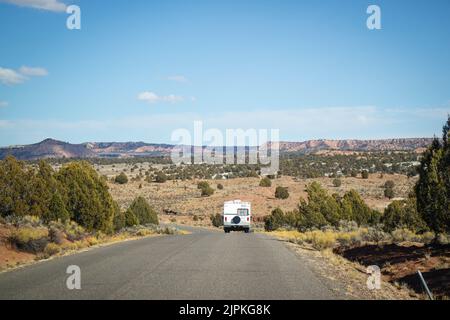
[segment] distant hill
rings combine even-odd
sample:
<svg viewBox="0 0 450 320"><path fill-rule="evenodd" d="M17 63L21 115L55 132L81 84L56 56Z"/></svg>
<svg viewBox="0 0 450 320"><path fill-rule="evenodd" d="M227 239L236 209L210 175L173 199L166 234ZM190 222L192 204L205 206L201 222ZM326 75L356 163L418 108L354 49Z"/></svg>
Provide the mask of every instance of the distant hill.
<svg viewBox="0 0 450 320"><path fill-rule="evenodd" d="M36 144L20 146L15 146L4 148L0 148L0 158L3 159L8 155L12 155L21 160L31 160L53 158L87 158L96 156L95 152L91 151L83 144L72 144L51 139L47 139Z"/></svg>
<svg viewBox="0 0 450 320"><path fill-rule="evenodd" d="M301 142L280 142L280 152L288 153L292 152L308 154L309 153L316 153L322 151L357 151L361 152L374 151L414 151L421 152L432 143L433 138L399 138L397 139L362 140L312 140Z"/></svg>
<svg viewBox="0 0 450 320"><path fill-rule="evenodd" d="M174 146L169 144L152 144L141 142L92 142L80 144L72 144L51 139L47 139L35 144L0 148L0 159L4 158L8 155L12 155L21 160L31 160L53 158L84 158L107 157L162 156L166 156L170 154ZM432 142L432 138L409 138L405 139L365 140L312 140L301 142L280 142L280 153L297 153L301 154L320 153L328 151L346 152L349 151L358 152L377 151L412 151L421 152ZM227 148L228 151L233 148Z"/></svg>

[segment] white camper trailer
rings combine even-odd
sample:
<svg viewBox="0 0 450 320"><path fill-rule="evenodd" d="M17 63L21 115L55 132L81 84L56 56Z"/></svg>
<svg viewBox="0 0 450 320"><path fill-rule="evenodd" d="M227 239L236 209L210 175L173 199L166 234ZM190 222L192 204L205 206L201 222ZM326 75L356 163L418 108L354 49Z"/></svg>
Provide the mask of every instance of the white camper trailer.
<svg viewBox="0 0 450 320"><path fill-rule="evenodd" d="M224 203L223 220L225 234L231 231L244 231L248 234L250 232L251 220L251 204L248 202L243 202L239 200L232 201L228 201Z"/></svg>

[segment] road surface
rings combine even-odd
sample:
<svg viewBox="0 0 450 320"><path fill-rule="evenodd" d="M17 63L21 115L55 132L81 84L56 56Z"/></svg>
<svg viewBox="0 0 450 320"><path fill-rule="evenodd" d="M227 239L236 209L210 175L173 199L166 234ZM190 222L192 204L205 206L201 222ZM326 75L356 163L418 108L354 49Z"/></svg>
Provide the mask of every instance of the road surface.
<svg viewBox="0 0 450 320"><path fill-rule="evenodd" d="M261 234L232 233L228 234L200 229L192 229L192 234L149 238L121 243L94 249L74 255L57 258L13 271L0 274L0 299L180 299L197 300L224 299L229 300L250 299L255 300L278 299L334 299L339 298L309 269L304 261L279 241ZM81 290L67 290L66 281L69 276L66 272L69 265L78 265L81 270Z"/></svg>

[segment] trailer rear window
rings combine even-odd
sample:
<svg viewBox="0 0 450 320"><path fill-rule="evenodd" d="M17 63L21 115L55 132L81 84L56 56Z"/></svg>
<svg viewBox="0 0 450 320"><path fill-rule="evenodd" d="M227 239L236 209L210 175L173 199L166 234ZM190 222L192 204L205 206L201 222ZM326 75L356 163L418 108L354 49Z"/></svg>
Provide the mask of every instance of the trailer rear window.
<svg viewBox="0 0 450 320"><path fill-rule="evenodd" d="M240 216L248 216L249 214L249 210L247 209L237 209L237 214Z"/></svg>

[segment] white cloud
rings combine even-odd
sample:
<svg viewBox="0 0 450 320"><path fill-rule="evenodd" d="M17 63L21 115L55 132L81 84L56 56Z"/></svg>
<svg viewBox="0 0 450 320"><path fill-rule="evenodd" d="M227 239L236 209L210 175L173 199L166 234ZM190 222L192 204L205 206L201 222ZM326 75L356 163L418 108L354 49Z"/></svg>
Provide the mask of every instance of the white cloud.
<svg viewBox="0 0 450 320"><path fill-rule="evenodd" d="M7 101L0 101L0 108L7 107L9 104Z"/></svg>
<svg viewBox="0 0 450 320"><path fill-rule="evenodd" d="M24 82L30 78L28 77L47 76L49 72L45 68L37 67L31 67L23 66L17 71L12 69L4 68L0 67L0 83L7 85L15 85L20 84Z"/></svg>
<svg viewBox="0 0 450 320"><path fill-rule="evenodd" d="M155 93L146 91L147 92L143 92L138 95L138 99L142 101L145 101L149 103L155 103L159 101L159 97Z"/></svg>
<svg viewBox="0 0 450 320"><path fill-rule="evenodd" d="M169 76L168 75L167 80L177 82L183 83L188 82L188 80L185 76L181 75L172 75L174 76Z"/></svg>
<svg viewBox="0 0 450 320"><path fill-rule="evenodd" d="M184 99L183 97L174 95L172 94L165 96L160 96L153 92L148 91L144 91L138 95L138 100L144 101L151 104L162 102L175 103L183 101Z"/></svg>
<svg viewBox="0 0 450 320"><path fill-rule="evenodd" d="M13 85L23 83L27 78L14 70L0 67L0 81L2 84L9 85Z"/></svg>
<svg viewBox="0 0 450 320"><path fill-rule="evenodd" d="M34 67L22 66L19 70L19 71L22 75L29 76L46 76L48 75L48 71L44 68L38 67Z"/></svg>
<svg viewBox="0 0 450 320"><path fill-rule="evenodd" d="M30 7L32 8L44 10L58 12L64 12L68 6L62 2L58 0L0 0L0 2L4 2L24 7Z"/></svg>

